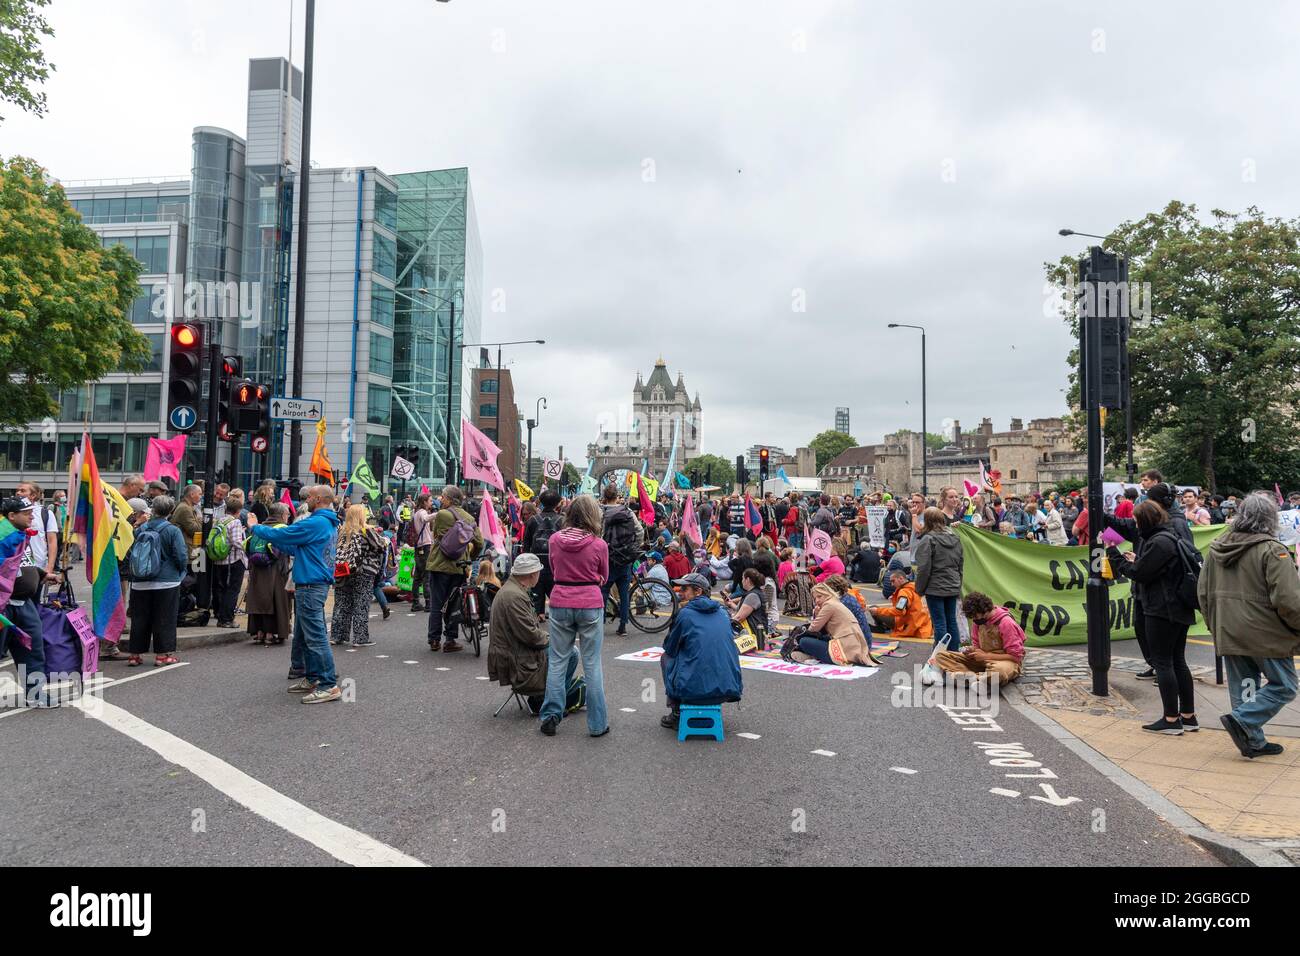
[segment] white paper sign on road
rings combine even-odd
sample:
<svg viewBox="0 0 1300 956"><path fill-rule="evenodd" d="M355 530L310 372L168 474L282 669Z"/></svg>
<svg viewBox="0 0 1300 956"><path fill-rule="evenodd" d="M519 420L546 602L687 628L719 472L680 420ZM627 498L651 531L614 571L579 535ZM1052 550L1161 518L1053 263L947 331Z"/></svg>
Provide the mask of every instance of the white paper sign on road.
<svg viewBox="0 0 1300 956"><path fill-rule="evenodd" d="M323 402L318 400L279 396L272 396L270 400L270 415L272 419L296 421L319 421L323 414Z"/></svg>

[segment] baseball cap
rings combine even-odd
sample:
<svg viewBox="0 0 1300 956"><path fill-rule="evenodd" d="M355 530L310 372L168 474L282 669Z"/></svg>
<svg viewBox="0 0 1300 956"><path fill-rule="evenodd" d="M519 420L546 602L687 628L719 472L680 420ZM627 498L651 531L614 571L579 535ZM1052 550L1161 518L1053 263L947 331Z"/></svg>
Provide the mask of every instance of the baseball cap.
<svg viewBox="0 0 1300 956"><path fill-rule="evenodd" d="M18 496L11 496L3 499L0 503L0 514L6 515L21 511L29 511L34 509L36 506L25 498Z"/></svg>
<svg viewBox="0 0 1300 956"><path fill-rule="evenodd" d="M664 557L662 553L656 550L656 551L649 552L647 556L659 562L663 561Z"/></svg>
<svg viewBox="0 0 1300 956"><path fill-rule="evenodd" d="M672 584L683 586L692 586L700 589L706 594L711 591L711 586L707 578L700 574L696 573L690 573L679 579L674 580Z"/></svg>
<svg viewBox="0 0 1300 956"><path fill-rule="evenodd" d="M132 509L134 513L144 513L149 512L150 508L149 504L142 498L133 497L126 502Z"/></svg>
<svg viewBox="0 0 1300 956"><path fill-rule="evenodd" d="M525 552L516 558L511 567L512 574L527 575L542 571L542 564L539 558L534 554Z"/></svg>

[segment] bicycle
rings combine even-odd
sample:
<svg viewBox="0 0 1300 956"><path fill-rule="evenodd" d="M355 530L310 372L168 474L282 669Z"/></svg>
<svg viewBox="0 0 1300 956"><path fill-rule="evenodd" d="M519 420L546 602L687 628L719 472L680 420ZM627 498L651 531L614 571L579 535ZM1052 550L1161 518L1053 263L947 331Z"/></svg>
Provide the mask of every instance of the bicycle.
<svg viewBox="0 0 1300 956"><path fill-rule="evenodd" d="M643 633L657 633L667 629L679 610L679 597L675 589L659 580L647 578L637 575L631 583L629 590L629 622ZM618 620L620 616L618 591L617 587L611 587L605 605L606 620Z"/></svg>

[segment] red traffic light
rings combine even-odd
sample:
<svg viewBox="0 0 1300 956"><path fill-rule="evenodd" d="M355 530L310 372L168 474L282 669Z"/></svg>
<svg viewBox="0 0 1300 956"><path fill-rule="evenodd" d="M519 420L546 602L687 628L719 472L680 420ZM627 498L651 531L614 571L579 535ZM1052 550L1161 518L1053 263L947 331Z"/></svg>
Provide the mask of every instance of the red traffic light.
<svg viewBox="0 0 1300 956"><path fill-rule="evenodd" d="M172 335L174 344L180 348L185 349L197 348L201 341L201 335L198 327L190 324L179 324L172 327Z"/></svg>
<svg viewBox="0 0 1300 956"><path fill-rule="evenodd" d="M230 378L239 376L242 370L242 362L239 357L229 356L223 356L223 364L222 371L224 377Z"/></svg>
<svg viewBox="0 0 1300 956"><path fill-rule="evenodd" d="M247 405L252 401L256 390L250 383L246 382L237 387L236 394L236 402L241 405Z"/></svg>

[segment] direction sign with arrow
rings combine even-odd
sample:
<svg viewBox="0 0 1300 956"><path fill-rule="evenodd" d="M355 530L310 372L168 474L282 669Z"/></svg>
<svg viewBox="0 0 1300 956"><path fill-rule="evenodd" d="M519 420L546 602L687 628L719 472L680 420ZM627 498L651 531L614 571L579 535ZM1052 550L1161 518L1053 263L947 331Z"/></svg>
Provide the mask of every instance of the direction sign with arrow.
<svg viewBox="0 0 1300 956"><path fill-rule="evenodd" d="M323 402L319 400L279 396L273 396L270 400L270 418L278 420L301 421L319 421L323 416Z"/></svg>

